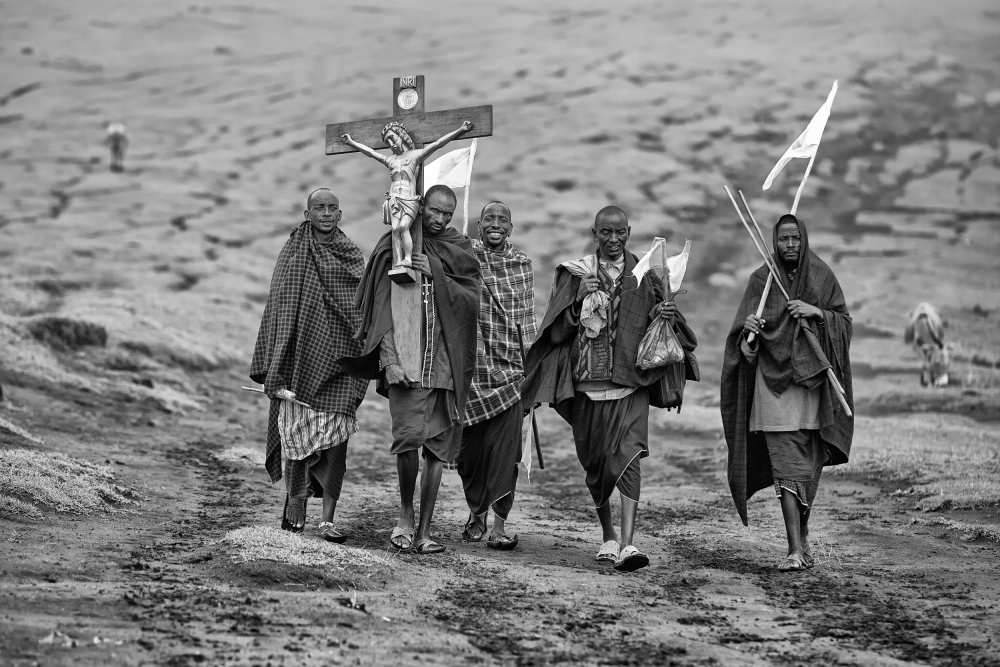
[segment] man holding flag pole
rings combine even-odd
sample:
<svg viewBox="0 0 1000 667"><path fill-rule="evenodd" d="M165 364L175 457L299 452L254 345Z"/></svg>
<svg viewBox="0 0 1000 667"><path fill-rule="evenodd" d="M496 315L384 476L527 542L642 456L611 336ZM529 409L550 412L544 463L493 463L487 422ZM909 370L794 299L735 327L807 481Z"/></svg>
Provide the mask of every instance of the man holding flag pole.
<svg viewBox="0 0 1000 667"><path fill-rule="evenodd" d="M810 250L806 226L795 214L804 185L812 166L837 88L836 81L825 103L771 171L763 185L766 190L786 163L796 157L810 159L794 200L791 213L780 216L772 232L773 256L766 252L766 243L746 225L766 263L752 274L726 343L721 392L721 407L729 453L728 474L731 493L744 525L748 525L747 499L762 488L773 487L781 505L788 543L788 556L779 566L780 571L797 571L814 566L808 542L808 523L823 466L847 463L853 436L852 379L849 352L853 326L839 282L830 267ZM777 281L780 294L770 289Z"/></svg>

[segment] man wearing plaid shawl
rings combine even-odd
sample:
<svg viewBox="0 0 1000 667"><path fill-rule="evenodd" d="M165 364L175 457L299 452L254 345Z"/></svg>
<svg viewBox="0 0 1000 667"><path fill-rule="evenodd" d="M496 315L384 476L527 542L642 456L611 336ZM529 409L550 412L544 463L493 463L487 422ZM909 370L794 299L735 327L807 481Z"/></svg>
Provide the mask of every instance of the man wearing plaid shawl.
<svg viewBox="0 0 1000 667"><path fill-rule="evenodd" d="M339 357L359 353L362 346L352 337L361 319L353 300L365 265L362 251L338 228L342 215L337 196L327 189L318 189L307 198L306 220L294 230L278 256L251 363L250 376L271 397L267 436L266 467L273 483L282 478L281 459L285 459L284 476L287 493L281 528L299 533L305 525L307 498L323 497L323 508L319 528L322 538L341 543L346 539L332 524L346 469L346 452L349 436L359 430L355 412L365 393L367 382L349 377L336 361Z"/></svg>
<svg viewBox="0 0 1000 667"><path fill-rule="evenodd" d="M640 490L640 459L648 456L648 420L651 396L666 379L667 366L645 370L636 367L639 343L656 317L669 320L684 350L693 351L697 340L672 301L665 301L661 279L650 270L638 284L632 272L638 259L625 248L631 231L624 211L609 205L597 214L592 232L598 253L557 267L547 310L537 338L527 354L521 406L529 407L537 402L548 402L571 425L579 459L586 472L586 483L592 495L603 532L603 542L596 560L614 562L617 570L630 571L647 566L650 559L632 544ZM588 295L604 295L606 317L595 323L585 323L582 316ZM610 498L616 487L621 494L622 516L620 541L612 520Z"/></svg>
<svg viewBox="0 0 1000 667"><path fill-rule="evenodd" d="M517 477L517 464L521 457L521 428L523 416L519 402L523 370L522 347L532 340L536 331L533 300L533 273L530 259L508 241L513 225L509 208L500 201L488 203L482 211L479 223L480 240L472 240L472 246L480 265L482 280L480 296L476 367L466 408L458 468L471 514L462 537L468 541L481 541L487 529L486 520L489 508L493 507L495 518L487 544L489 548L511 550L517 545L518 537L506 535L504 527L512 506Z"/></svg>
<svg viewBox="0 0 1000 667"><path fill-rule="evenodd" d="M480 270L469 239L449 226L457 201L454 192L446 186L436 184L427 190L422 206L423 252L412 254L412 267L423 275L423 316L415 325L420 327L423 353L419 377L412 377L399 363L395 347L388 272L393 266L391 234L387 233L377 242L354 301L361 307L362 321L355 337L365 341L360 356L340 360L346 370L358 377L377 380L377 391L388 398L392 425L393 443L390 451L396 458L401 503L399 520L391 535L389 544L402 551L414 549L421 554L439 553L446 548L430 538L430 527L444 463L457 459L461 437L461 425L476 360L476 329L480 289ZM413 497L420 464L419 450L423 450L424 470L421 479L421 514L416 527Z"/></svg>
<svg viewBox="0 0 1000 667"><path fill-rule="evenodd" d="M793 300L787 302L779 290L771 290L761 317L755 315L769 270L762 265L751 276L726 343L721 390L721 408L729 451L728 474L730 489L742 522L747 525L747 499L759 490L772 487L780 500L788 541L788 556L778 569L786 572L814 566L808 543L808 521L823 467L848 462L854 423L832 396L826 370L830 367L840 380L848 403L853 408L852 378L849 351L853 326L840 285L830 267L810 250L804 222L790 214L781 216L773 229L774 258L780 278ZM746 342L750 332L757 336L752 345Z"/></svg>

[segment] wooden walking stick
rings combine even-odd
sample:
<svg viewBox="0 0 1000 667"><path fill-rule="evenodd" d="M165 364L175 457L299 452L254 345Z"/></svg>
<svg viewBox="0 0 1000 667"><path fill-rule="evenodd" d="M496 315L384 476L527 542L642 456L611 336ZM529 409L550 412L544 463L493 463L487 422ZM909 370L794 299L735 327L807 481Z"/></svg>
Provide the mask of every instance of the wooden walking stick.
<svg viewBox="0 0 1000 667"><path fill-rule="evenodd" d="M539 469L544 470L545 468L538 437L537 421L532 410L531 417L531 423L532 433L539 465ZM523 341L523 335L521 323L516 323L518 335L520 351L522 356L522 368L526 357Z"/></svg>

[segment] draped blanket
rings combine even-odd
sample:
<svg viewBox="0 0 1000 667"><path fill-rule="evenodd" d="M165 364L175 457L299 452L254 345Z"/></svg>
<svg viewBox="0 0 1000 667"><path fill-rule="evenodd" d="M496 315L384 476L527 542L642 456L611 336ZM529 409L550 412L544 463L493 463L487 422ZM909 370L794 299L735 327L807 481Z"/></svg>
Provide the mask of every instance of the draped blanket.
<svg viewBox="0 0 1000 667"><path fill-rule="evenodd" d="M366 382L349 377L337 362L338 357L357 354L362 346L352 337L361 320L353 298L364 268L364 258L359 248L338 227L330 243L320 243L315 240L308 222L303 222L291 235L278 257L253 354L249 375L253 381L262 384L267 395L272 396L282 388L293 391L297 398L320 412L341 412L353 418L366 390ZM281 479L280 454L280 437L277 426L278 400L272 400L267 442L266 467L273 482Z"/></svg>
<svg viewBox="0 0 1000 667"><path fill-rule="evenodd" d="M782 260L775 252L774 257L782 282L791 297L823 310L823 322L793 318L787 309L787 301L776 285L770 290L762 316L766 323L763 331L755 340L759 342L757 361L767 387L779 395L793 382L808 389L820 387L820 435L830 449L831 459L828 466L848 462L855 422L841 408L826 379L826 369L831 367L844 388L846 400L853 410L852 378L849 351L852 334L852 323L840 285L830 267L810 250L805 225L798 221L802 243L799 262L792 282L781 272ZM755 386L755 368L745 358L740 348L746 317L756 311L768 273L767 266L762 266L752 273L726 342L721 389L721 409L729 452L728 474L731 493L743 523L748 524L746 502L755 492L773 485L770 462L763 433L750 433L748 427ZM777 228L775 224L772 242L776 248Z"/></svg>
<svg viewBox="0 0 1000 667"><path fill-rule="evenodd" d="M519 401L523 372L523 362L517 325L521 326L525 349L534 338L537 330L534 315L534 293L532 264L527 255L509 243L500 251L489 250L481 241L473 240L472 245L481 268L482 286L480 294L476 368L465 413L465 425L472 425L496 416Z"/></svg>
<svg viewBox="0 0 1000 667"><path fill-rule="evenodd" d="M480 291L480 269L469 239L452 228L448 227L438 236L424 235L423 240L423 254L427 255L433 276L436 310L443 333L454 382L457 409L460 415L464 413L476 359L476 337ZM392 265L391 231L380 238L373 251L354 299L361 312L361 321L354 338L364 343L361 352L339 360L346 371L355 377L378 380L377 391L384 396L388 395L379 364L379 343L392 326L389 270Z"/></svg>
<svg viewBox="0 0 1000 667"><path fill-rule="evenodd" d="M540 402L549 403L569 422L575 394L571 356L574 337L559 343L553 343L551 336L553 327L574 304L581 279L561 264L556 270L547 310L540 327L538 336L527 353L521 403L525 410ZM666 367L641 370L636 365L639 344L652 320L649 315L654 305L663 301L662 281L652 272L647 272L639 284L631 273L638 259L631 253L625 250L625 265L613 353L611 382L624 387L640 387L649 386L662 380L667 371ZM686 351L693 351L698 343L694 334L678 310L672 325Z"/></svg>

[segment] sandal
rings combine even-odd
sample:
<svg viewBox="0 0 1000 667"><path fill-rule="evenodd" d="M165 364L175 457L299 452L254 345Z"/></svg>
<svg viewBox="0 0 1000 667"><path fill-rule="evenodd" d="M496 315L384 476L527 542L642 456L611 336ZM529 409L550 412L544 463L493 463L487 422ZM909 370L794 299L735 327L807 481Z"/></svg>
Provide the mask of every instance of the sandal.
<svg viewBox="0 0 1000 667"><path fill-rule="evenodd" d="M646 567L649 563L649 557L645 554L641 552L633 545L630 545L621 550L618 560L615 563L614 568L619 571L631 572Z"/></svg>
<svg viewBox="0 0 1000 667"><path fill-rule="evenodd" d="M390 539L391 546L402 552L408 552L413 545L413 539L414 533L413 528L405 529L397 526L393 530ZM406 543L403 544L404 539Z"/></svg>
<svg viewBox="0 0 1000 667"><path fill-rule="evenodd" d="M305 522L305 518L307 499L292 499L286 494L285 504L282 514L282 521L281 526L282 530L289 531L295 533L299 533L304 530ZM302 523L297 525L288 519L288 512L290 506L294 510L298 510L301 506L302 514Z"/></svg>
<svg viewBox="0 0 1000 667"><path fill-rule="evenodd" d="M603 543L598 553L595 558L596 561L606 561L614 563L618 560L619 554L619 543L614 540L610 540Z"/></svg>
<svg viewBox="0 0 1000 667"><path fill-rule="evenodd" d="M512 537L510 537L505 534L495 537L492 534L487 541L487 548L506 551L515 549L519 540L516 534Z"/></svg>
<svg viewBox="0 0 1000 667"><path fill-rule="evenodd" d="M805 560L797 554L790 554L778 567L778 571L783 572L801 571L808 568Z"/></svg>
<svg viewBox="0 0 1000 667"><path fill-rule="evenodd" d="M470 519L466 522L464 530L462 534L462 540L470 542L480 542L486 534L487 530L485 516L480 524L480 517L470 513ZM479 532L478 537L474 537L470 530L478 528Z"/></svg>
<svg viewBox="0 0 1000 667"><path fill-rule="evenodd" d="M425 538L418 541L415 546L416 553L423 555L440 553L445 551L446 547L429 538Z"/></svg>
<svg viewBox="0 0 1000 667"><path fill-rule="evenodd" d="M329 542L340 544L346 541L347 537L335 529L333 522L324 522L318 523L319 534L323 539Z"/></svg>

